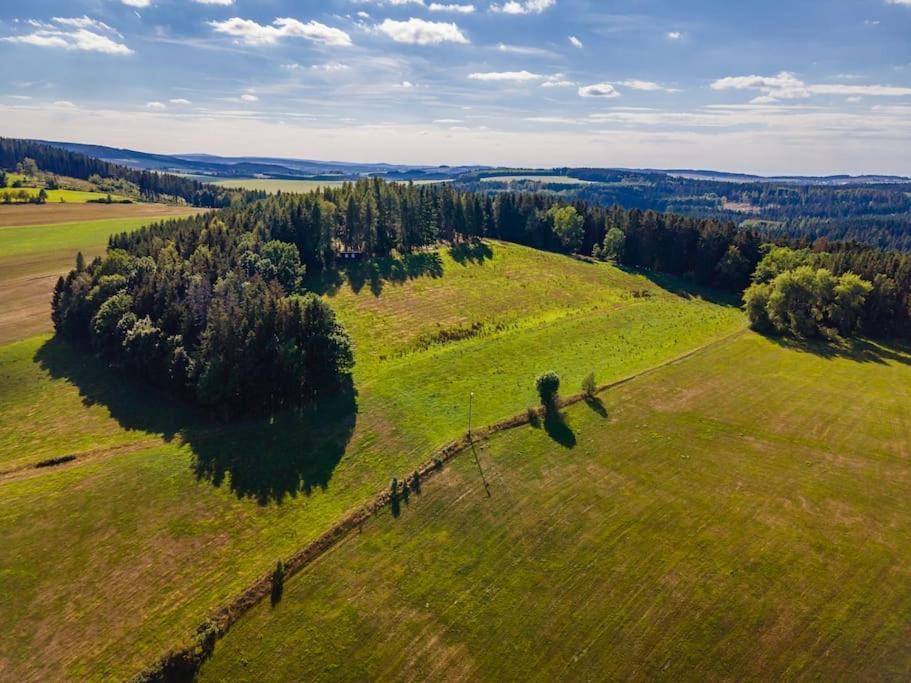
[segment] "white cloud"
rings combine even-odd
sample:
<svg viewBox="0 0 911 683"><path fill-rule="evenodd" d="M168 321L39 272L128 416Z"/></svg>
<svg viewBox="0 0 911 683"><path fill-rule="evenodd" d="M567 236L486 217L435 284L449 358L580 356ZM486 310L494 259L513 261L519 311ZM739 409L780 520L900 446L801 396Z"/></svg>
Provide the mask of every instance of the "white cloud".
<svg viewBox="0 0 911 683"><path fill-rule="evenodd" d="M506 43L499 43L497 49L501 52L513 54L518 54L534 56L545 56L552 57L556 54L549 50L541 48L504 44Z"/></svg>
<svg viewBox="0 0 911 683"><path fill-rule="evenodd" d="M119 33L106 24L85 16L72 18L54 17L51 24L29 19L29 24L37 29L32 33L23 35L2 37L1 41L25 44L40 47L57 48L70 50L91 51L115 55L127 55L133 52L129 47L99 32L106 32L120 37Z"/></svg>
<svg viewBox="0 0 911 683"><path fill-rule="evenodd" d="M540 87L545 88L550 88L573 87L579 85L574 81L554 78L541 83Z"/></svg>
<svg viewBox="0 0 911 683"><path fill-rule="evenodd" d="M58 100L53 103L55 107L70 109L76 108L76 106L73 102L66 100Z"/></svg>
<svg viewBox="0 0 911 683"><path fill-rule="evenodd" d="M64 18L62 17L55 17L51 20L58 25L67 26L79 29L84 29L108 32L120 36L122 35L106 23L91 18L85 15L81 17ZM47 25L41 25L38 21L34 24L47 28L50 27Z"/></svg>
<svg viewBox="0 0 911 683"><path fill-rule="evenodd" d="M208 5L223 6L230 6L234 4L234 0L192 0L198 4Z"/></svg>
<svg viewBox="0 0 911 683"><path fill-rule="evenodd" d="M256 102L260 99L257 96L251 93L245 93L239 98L245 102Z"/></svg>
<svg viewBox="0 0 911 683"><path fill-rule="evenodd" d="M469 14L476 12L476 7L472 4L450 4L433 2L428 7L429 11L434 12Z"/></svg>
<svg viewBox="0 0 911 683"><path fill-rule="evenodd" d="M780 100L803 99L816 95L859 96L897 97L911 95L911 88L876 85L822 84L807 84L792 73L782 72L775 76L761 76L757 75L729 77L716 80L711 84L711 88L718 91L729 90L756 90L763 94L753 99L754 103L767 103Z"/></svg>
<svg viewBox="0 0 911 683"><path fill-rule="evenodd" d="M486 81L504 81L525 82L529 81L540 80L545 77L541 75L523 70L522 71L506 72L478 72L469 74L468 78L471 80Z"/></svg>
<svg viewBox="0 0 911 683"><path fill-rule="evenodd" d="M649 81L637 80L631 80L619 81L617 84L638 91L666 92L670 93L679 92L679 90L675 88L669 88L657 83Z"/></svg>
<svg viewBox="0 0 911 683"><path fill-rule="evenodd" d="M166 109L166 105L164 103L157 101L151 101L146 103L146 108L152 110L160 111Z"/></svg>
<svg viewBox="0 0 911 683"><path fill-rule="evenodd" d="M671 40L680 40L682 37L682 33L678 31L671 31L666 34L666 37Z"/></svg>
<svg viewBox="0 0 911 683"><path fill-rule="evenodd" d="M571 44L575 47L580 49L584 48L584 44L582 42L577 36L571 35L568 39Z"/></svg>
<svg viewBox="0 0 911 683"><path fill-rule="evenodd" d="M899 5L906 6L911 6L911 0L886 0L887 4Z"/></svg>
<svg viewBox="0 0 911 683"><path fill-rule="evenodd" d="M330 62L322 64L315 64L311 66L311 70L330 72L336 72L348 70L352 67L345 64L337 62Z"/></svg>
<svg viewBox="0 0 911 683"><path fill-rule="evenodd" d="M352 46L350 35L341 29L330 27L314 20L304 23L292 18L276 18L271 25L263 25L251 20L235 17L222 21L209 21L208 24L217 32L232 36L247 45L273 45L283 38L300 38L330 46Z"/></svg>
<svg viewBox="0 0 911 683"><path fill-rule="evenodd" d="M192 104L190 100L183 98L173 98L169 100L170 104L181 106L187 106Z"/></svg>
<svg viewBox="0 0 911 683"><path fill-rule="evenodd" d="M144 8L150 6L152 0L122 0L123 4L131 7L140 8Z"/></svg>
<svg viewBox="0 0 911 683"><path fill-rule="evenodd" d="M578 93L580 97L591 97L612 98L619 97L620 93L616 90L612 84L608 83L600 83L591 85L580 87Z"/></svg>
<svg viewBox="0 0 911 683"><path fill-rule="evenodd" d="M434 45L446 42L465 44L469 42L461 30L456 24L447 22L434 22L411 18L406 21L399 21L387 19L374 28L396 42L419 45Z"/></svg>
<svg viewBox="0 0 911 683"><path fill-rule="evenodd" d="M405 89L411 89L415 87L415 85L411 82L406 80L401 82L398 87Z"/></svg>
<svg viewBox="0 0 911 683"><path fill-rule="evenodd" d="M539 14L552 7L556 4L556 0L524 0L520 1L514 0L510 0L501 5L497 4L491 4L491 11L500 13L516 15Z"/></svg>

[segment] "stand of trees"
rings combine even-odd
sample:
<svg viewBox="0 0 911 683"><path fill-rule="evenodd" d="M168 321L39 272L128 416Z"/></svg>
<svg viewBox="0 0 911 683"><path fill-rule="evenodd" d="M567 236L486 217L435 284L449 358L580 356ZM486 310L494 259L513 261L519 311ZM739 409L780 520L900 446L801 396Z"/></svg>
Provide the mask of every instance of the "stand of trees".
<svg viewBox="0 0 911 683"><path fill-rule="evenodd" d="M79 254L75 269L56 283L51 312L57 334L79 344L89 345L116 365L185 399L229 413L244 414L270 411L310 401L345 384L354 365L350 339L326 302L301 288L302 267L297 249L292 244L264 238L262 231L231 228L218 218L208 217L162 224L126 249L114 247L87 265Z"/></svg>
<svg viewBox="0 0 911 683"><path fill-rule="evenodd" d="M125 181L138 187L142 196L149 200L162 200L179 199L195 206L216 208L229 206L233 203L254 201L265 196L265 192L231 190L174 175L133 169L33 141L0 137L0 167L14 169L26 159L32 160L44 172L86 180L93 176Z"/></svg>

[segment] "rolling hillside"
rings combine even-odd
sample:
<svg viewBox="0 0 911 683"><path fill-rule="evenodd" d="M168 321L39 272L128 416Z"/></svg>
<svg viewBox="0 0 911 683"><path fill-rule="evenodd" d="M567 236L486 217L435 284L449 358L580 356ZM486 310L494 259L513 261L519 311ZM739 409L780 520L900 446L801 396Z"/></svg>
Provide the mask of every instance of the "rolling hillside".
<svg viewBox="0 0 911 683"><path fill-rule="evenodd" d="M132 384L94 359L42 336L0 347L0 531L7 541L0 550L5 586L0 605L10 627L0 637L0 664L15 678L126 678L189 638L200 621L284 557L304 546L340 518L465 431L468 393L475 392L474 420L481 425L522 411L534 401L533 377L549 367L562 373L568 387L577 386L590 370L605 382L639 372L742 329L745 320L737 307L712 302L672 281L655 282L637 273L492 241L474 249L445 250L367 264L321 286L354 338L358 363L355 373L356 394L299 414L220 425ZM66 456L75 458L58 467L34 468L36 463ZM54 619L54 638L46 638L48 619Z"/></svg>
<svg viewBox="0 0 911 683"><path fill-rule="evenodd" d="M911 549L909 451L911 415L911 357L906 350L861 343L834 354L829 347L790 348L749 333L601 394L600 400L565 409L566 436L558 438L528 426L500 434L466 452L401 505L398 517L387 511L287 582L276 606L264 600L231 630L202 669L201 681L364 680L557 680L652 679L765 680L787 678L828 680L907 679L911 666L906 616L911 606L907 557Z"/></svg>

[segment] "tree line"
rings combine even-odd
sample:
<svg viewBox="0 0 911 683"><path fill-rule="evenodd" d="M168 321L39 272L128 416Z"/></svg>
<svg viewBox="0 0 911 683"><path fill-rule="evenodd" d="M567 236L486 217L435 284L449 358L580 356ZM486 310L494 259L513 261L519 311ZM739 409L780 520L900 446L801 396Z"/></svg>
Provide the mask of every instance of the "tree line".
<svg viewBox="0 0 911 683"><path fill-rule="evenodd" d="M792 238L854 240L885 249L911 250L911 183L871 183L846 185L802 184L790 182L755 181L737 182L669 175L665 173L606 169L565 168L546 171L485 171L459 176L457 183L461 190L492 192L520 190L555 194L567 203L579 201L606 206L619 205L629 208L728 220L738 223L750 218L762 219L770 223L759 228L775 236L784 235ZM546 178L535 180L536 175L563 175L585 181L590 184L571 185L552 183ZM518 174L528 176L527 180L505 183L481 182L480 178Z"/></svg>
<svg viewBox="0 0 911 683"><path fill-rule="evenodd" d="M10 169L14 168L25 159L32 159L42 171L64 176L87 180L93 176L125 181L136 186L144 199L152 201L183 201L195 206L217 208L229 206L234 203L255 201L265 196L265 192L232 190L174 175L130 168L34 141L8 138L0 138L0 167Z"/></svg>
<svg viewBox="0 0 911 683"><path fill-rule="evenodd" d="M52 317L59 335L89 345L129 371L198 403L238 412L270 410L313 398L342 384L354 364L350 341L328 304L307 289L307 275L337 268L340 255L381 256L396 251L405 253L439 243L490 237L550 250L615 260L618 264L671 274L739 293L747 289L747 308L757 328L808 337L833 331L911 336L911 257L852 244L821 242L807 249L765 245L761 236L726 222L645 211L561 203L553 195L521 193L484 194L461 192L449 185L392 184L374 178L303 194L279 194L255 203L162 223L111 237L106 255L87 264L82 261L55 288Z"/></svg>

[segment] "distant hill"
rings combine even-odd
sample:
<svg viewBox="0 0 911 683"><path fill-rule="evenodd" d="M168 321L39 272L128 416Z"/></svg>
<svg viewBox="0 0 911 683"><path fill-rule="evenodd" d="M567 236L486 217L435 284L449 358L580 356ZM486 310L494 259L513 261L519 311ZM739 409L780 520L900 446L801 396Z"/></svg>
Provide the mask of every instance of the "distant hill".
<svg viewBox="0 0 911 683"><path fill-rule="evenodd" d="M377 175L391 179L457 180L467 176L489 174L494 175L565 175L574 177L583 172L598 171L602 173L614 172L626 177L663 175L678 178L729 183L756 183L836 186L907 183L911 178L887 175L779 176L769 177L747 174L695 169L549 168L538 169L476 165L458 166L407 165L383 163L366 163L255 156L228 157L201 153L165 155L111 147L58 141L37 141L46 144L136 169L225 178L243 178L258 177L280 179L306 179L330 176L340 179L355 179L368 175Z"/></svg>

